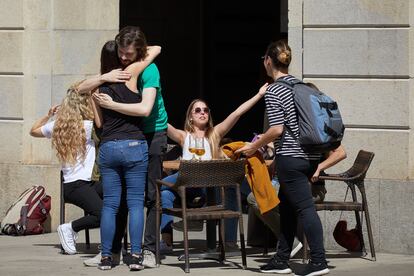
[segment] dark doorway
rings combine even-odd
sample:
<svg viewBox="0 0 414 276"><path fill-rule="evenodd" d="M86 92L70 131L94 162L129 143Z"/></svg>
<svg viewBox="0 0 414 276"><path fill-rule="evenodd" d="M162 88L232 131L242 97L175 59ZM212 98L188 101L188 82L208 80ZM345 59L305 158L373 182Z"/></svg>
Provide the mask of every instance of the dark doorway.
<svg viewBox="0 0 414 276"><path fill-rule="evenodd" d="M136 25L141 27L145 33L150 44L155 44L163 46L162 53L156 62L160 70L163 89L163 95L169 118L169 122L177 127L182 128L186 110L190 102L196 98L202 98L206 100L212 110L212 115L216 124L223 120L242 103L254 95L265 81L265 75L260 57L264 54L267 44L271 41L287 37L286 31L280 31L288 24L283 22L281 28L281 18L286 18L287 12L285 4L281 10L280 1L268 0L259 0L252 2L247 2L231 0L220 1L216 0L120 0L120 28L129 25ZM237 140L250 140L254 132L261 132L263 127L264 100L262 100L239 120L237 124L227 136Z"/></svg>

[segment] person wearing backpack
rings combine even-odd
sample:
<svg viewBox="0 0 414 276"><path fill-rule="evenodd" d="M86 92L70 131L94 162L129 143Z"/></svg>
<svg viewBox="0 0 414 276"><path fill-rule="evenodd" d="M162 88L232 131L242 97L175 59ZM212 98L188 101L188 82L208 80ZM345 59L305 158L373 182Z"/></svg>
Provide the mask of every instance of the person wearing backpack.
<svg viewBox="0 0 414 276"><path fill-rule="evenodd" d="M252 155L261 147L273 141L276 149L276 170L280 183L279 197L280 201L279 208L280 212L281 230L277 252L266 264L260 267L261 272L283 274L293 272L288 264L298 221L303 225L304 231L310 247L311 260L303 270L295 275L323 275L329 273L324 250L322 225L314 205L309 182L317 168L321 157L321 153L311 153L303 148L297 139L299 135L299 123L294 98L293 89L279 82L295 83L298 79L288 74L288 70L292 55L291 49L285 40L270 43L264 57L264 65L267 73L275 82L267 87L265 96L266 108L270 128L263 134L261 138L250 144L246 145L238 151L248 156ZM291 131L283 131L288 128ZM283 136L283 142L279 142Z"/></svg>
<svg viewBox="0 0 414 276"><path fill-rule="evenodd" d="M76 253L76 240L78 236L78 232L87 228L97 228L100 224L102 205L102 187L100 183L92 181L92 173L95 161L95 143L92 138L94 121L96 117L96 109L90 93L80 94L77 91L77 83L69 88L65 97L60 105L53 106L46 115L37 120L31 128L30 135L34 137L45 137L52 140L52 145L56 152L58 158L62 165L61 170L64 184L63 187L64 198L65 202L71 203L83 209L88 215L75 220L71 222L59 225L57 229L60 241L65 253L72 255ZM56 114L56 120L48 121ZM97 122L99 128L99 122Z"/></svg>

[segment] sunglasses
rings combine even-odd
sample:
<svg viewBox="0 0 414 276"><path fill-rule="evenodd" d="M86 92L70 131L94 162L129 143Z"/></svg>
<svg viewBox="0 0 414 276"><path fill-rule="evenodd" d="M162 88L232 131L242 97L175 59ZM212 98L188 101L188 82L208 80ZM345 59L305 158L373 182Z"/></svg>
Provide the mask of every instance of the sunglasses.
<svg viewBox="0 0 414 276"><path fill-rule="evenodd" d="M207 107L202 108L198 107L196 108L195 108L193 112L197 114L202 112L202 111L207 114L209 114L210 109Z"/></svg>

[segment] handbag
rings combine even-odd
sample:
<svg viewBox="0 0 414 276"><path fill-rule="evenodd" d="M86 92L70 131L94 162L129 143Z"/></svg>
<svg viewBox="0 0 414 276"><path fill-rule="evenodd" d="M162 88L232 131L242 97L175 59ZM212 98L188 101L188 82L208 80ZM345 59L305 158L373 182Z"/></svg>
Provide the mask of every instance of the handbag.
<svg viewBox="0 0 414 276"><path fill-rule="evenodd" d="M335 240L339 245L343 247L349 251L361 251L362 247L361 246L361 242L360 238L362 234L360 230L356 227L350 230L348 230L347 225L347 221L343 219L341 219L342 213L343 212L341 212L339 220L336 225L334 229L333 235ZM346 193L344 201L345 202L349 190L348 186Z"/></svg>

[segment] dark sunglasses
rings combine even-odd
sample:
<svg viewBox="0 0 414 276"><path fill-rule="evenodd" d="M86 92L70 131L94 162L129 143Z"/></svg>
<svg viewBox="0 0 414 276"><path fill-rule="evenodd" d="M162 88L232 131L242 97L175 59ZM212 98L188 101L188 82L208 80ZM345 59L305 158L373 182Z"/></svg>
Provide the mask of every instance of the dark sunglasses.
<svg viewBox="0 0 414 276"><path fill-rule="evenodd" d="M207 114L209 114L210 109L207 107L202 108L198 107L196 108L195 108L193 112L197 114L200 113L202 112L200 111L202 111Z"/></svg>

